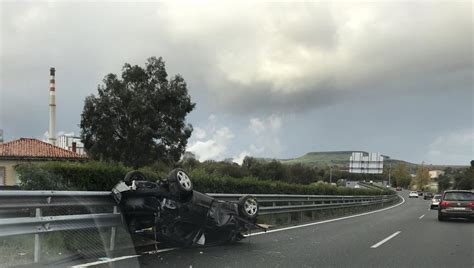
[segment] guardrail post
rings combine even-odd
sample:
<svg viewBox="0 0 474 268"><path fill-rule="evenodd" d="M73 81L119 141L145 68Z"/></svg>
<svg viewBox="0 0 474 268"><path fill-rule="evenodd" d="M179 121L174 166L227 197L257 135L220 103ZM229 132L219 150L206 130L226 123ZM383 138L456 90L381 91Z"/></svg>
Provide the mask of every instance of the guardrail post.
<svg viewBox="0 0 474 268"><path fill-rule="evenodd" d="M113 251L115 248L116 232L116 227L111 227L111 231L110 244L110 251ZM117 206L114 206L113 209L113 214L117 214L118 212Z"/></svg>
<svg viewBox="0 0 474 268"><path fill-rule="evenodd" d="M34 247L34 263L36 263L40 261L41 249L41 234L35 234ZM41 208L36 208L35 215L35 217L41 217Z"/></svg>

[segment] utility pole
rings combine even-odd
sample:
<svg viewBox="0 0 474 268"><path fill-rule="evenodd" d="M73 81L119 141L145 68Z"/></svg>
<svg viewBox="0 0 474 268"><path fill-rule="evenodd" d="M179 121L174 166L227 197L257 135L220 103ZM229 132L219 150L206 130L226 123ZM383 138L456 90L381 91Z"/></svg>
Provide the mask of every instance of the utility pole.
<svg viewBox="0 0 474 268"><path fill-rule="evenodd" d="M330 185L332 182L332 165L330 165Z"/></svg>
<svg viewBox="0 0 474 268"><path fill-rule="evenodd" d="M389 174L388 178L388 182L389 186L391 186L391 182L390 184L391 180L391 161L389 164L389 172L388 176Z"/></svg>

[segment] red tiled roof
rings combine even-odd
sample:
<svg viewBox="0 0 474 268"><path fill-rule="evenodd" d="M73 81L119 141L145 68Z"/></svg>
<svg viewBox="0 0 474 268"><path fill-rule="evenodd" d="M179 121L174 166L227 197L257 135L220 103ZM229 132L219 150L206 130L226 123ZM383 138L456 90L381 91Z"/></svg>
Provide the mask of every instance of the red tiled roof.
<svg viewBox="0 0 474 268"><path fill-rule="evenodd" d="M20 138L20 139L8 142L0 145L0 159L10 158L19 159L17 158L35 159L39 159L43 158L48 159L59 159L82 160L87 158L74 152L73 152L50 144L36 139L28 138Z"/></svg>

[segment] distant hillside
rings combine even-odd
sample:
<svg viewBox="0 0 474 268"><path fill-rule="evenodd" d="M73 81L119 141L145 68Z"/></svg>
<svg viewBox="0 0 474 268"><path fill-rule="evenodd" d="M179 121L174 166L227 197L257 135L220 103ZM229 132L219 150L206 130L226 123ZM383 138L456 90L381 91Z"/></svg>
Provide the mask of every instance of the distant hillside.
<svg viewBox="0 0 474 268"><path fill-rule="evenodd" d="M330 165L338 166L344 168L348 169L349 165L349 159L353 151L328 151L326 152L310 152L302 156L296 158L290 159L276 159L284 164L295 164L299 163L312 166L320 167L324 167ZM394 166L401 162L406 163L410 171L414 172L417 166L417 164L412 163L400 160L390 159L385 161L386 165L390 163ZM260 161L270 161L274 159L263 158L259 158Z"/></svg>
<svg viewBox="0 0 474 268"><path fill-rule="evenodd" d="M338 165L343 166L347 166L349 162L349 159L353 151L330 151L328 152L310 152L302 156L292 159L279 160L283 163L288 164L294 164L298 163L311 165L315 166Z"/></svg>
<svg viewBox="0 0 474 268"><path fill-rule="evenodd" d="M338 166L343 169L347 170L349 166L349 159L353 151L329 151L325 152L310 152L302 156L296 158L290 159L275 159L279 161L284 164L296 164L298 163L312 166L321 167L325 167L329 165ZM393 159L389 159L384 161L384 166L387 166L391 164L392 168L402 162L406 164L410 172L411 173L415 173L418 166L418 164L413 163L401 160ZM468 167L466 166L440 165L435 165L425 164L430 170L439 169L443 170L448 167L455 169L460 169ZM268 162L274 160L269 158L256 158L260 161L264 162ZM364 152L362 151L356 151L359 152Z"/></svg>

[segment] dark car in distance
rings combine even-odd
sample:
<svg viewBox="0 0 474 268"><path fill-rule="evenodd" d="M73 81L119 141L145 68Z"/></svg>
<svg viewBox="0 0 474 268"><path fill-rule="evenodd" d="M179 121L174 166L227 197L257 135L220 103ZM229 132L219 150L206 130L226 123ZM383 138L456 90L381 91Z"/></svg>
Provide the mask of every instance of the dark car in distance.
<svg viewBox="0 0 474 268"><path fill-rule="evenodd" d="M423 199L426 200L432 199L433 197L433 193L429 192L426 192L424 195Z"/></svg>
<svg viewBox="0 0 474 268"><path fill-rule="evenodd" d="M474 220L474 192L466 190L450 190L444 192L438 207L438 220L443 221L450 218L464 218Z"/></svg>

